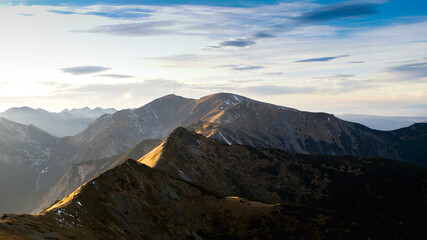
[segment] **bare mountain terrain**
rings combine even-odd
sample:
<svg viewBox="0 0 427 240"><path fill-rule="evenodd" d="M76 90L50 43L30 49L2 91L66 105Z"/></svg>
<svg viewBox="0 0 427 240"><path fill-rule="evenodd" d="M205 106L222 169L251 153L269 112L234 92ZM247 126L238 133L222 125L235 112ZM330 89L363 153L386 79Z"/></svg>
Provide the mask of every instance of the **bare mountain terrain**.
<svg viewBox="0 0 427 240"><path fill-rule="evenodd" d="M418 164L426 167L427 163L423 154L409 156L399 154L401 138L405 135L419 131L420 142L426 142L426 124L417 125L416 130L408 128L397 131L379 131L370 129L362 125L341 120L333 115L325 113L312 113L256 101L237 95L225 93L219 93L200 98L196 100L170 95L157 99L135 110L123 110L111 115L106 115L98 119L83 132L64 141L65 146L76 146L78 149L70 161L78 162L84 159L96 159L108 157L121 153L133 146L146 139L164 139L174 128L182 126L227 144L239 144L282 149L290 152L312 154L349 155L366 157L377 156L390 158Z"/></svg>
<svg viewBox="0 0 427 240"><path fill-rule="evenodd" d="M58 139L32 125L28 126L13 122L0 117L0 212L10 211L19 213L24 212L22 208L27 199L35 194L40 188L41 183L40 180L52 165L52 160L51 156L58 143Z"/></svg>
<svg viewBox="0 0 427 240"><path fill-rule="evenodd" d="M426 167L427 124L420 124L394 131L379 131L370 129L362 125L341 120L330 114L322 113L312 113L256 101L237 95L225 93L219 93L200 98L196 100L170 95L157 99L139 108L123 110L110 115L105 114L89 125L87 129L77 135L54 140L56 144L50 151L49 159L50 167L37 173L37 177L30 175L23 175L16 169L7 174L31 182L37 182L39 186L26 205L16 205L18 201L3 211L20 213L40 210L69 193L89 178L84 178L69 185L59 179L75 179L76 169L80 169L80 175L93 177L116 165L102 164L81 164L90 160L105 159L121 154L145 140L152 139L163 139L177 127L181 126L226 144L238 144L280 149L295 153L346 155L365 157L385 157L416 164ZM18 189L11 193L11 198L18 196L26 189Z"/></svg>
<svg viewBox="0 0 427 240"><path fill-rule="evenodd" d="M346 236L354 234L361 236L365 235L354 230L359 226L353 226L351 221L334 212L300 206L279 204L269 204L251 201L235 197L221 197L187 182L165 175L133 160L129 160L124 163L92 180L58 203L39 215L3 215L0 221L0 238L5 239L162 239L280 239L284 237L321 238L327 236Z"/></svg>
<svg viewBox="0 0 427 240"><path fill-rule="evenodd" d="M144 140L124 153L111 157L102 159L85 161L78 163L72 165L68 170L54 186L50 188L50 190L42 196L35 200L37 203L37 208L31 211L34 214L39 213L51 205L54 201L62 199L88 181L102 173L122 163L129 158L137 159L141 156L145 155L160 144L161 140Z"/></svg>
<svg viewBox="0 0 427 240"><path fill-rule="evenodd" d="M254 200L266 202L287 202L344 211L351 210L356 207L362 209L369 208L374 205L383 208L378 214L385 216L389 214L400 214L409 216L406 212L410 211L411 206L401 206L397 209L391 210L394 206L389 204L394 201L399 202L412 201L416 205L421 206L427 204L427 170L413 165L383 158L360 158L348 156L308 155L289 153L282 150L238 145L229 146L182 128L177 128L164 142L138 161L170 175L198 185L215 193L230 196L239 196ZM413 191L416 187L420 191ZM385 211L389 206L390 211ZM408 190L405 186L411 186Z"/></svg>
<svg viewBox="0 0 427 240"><path fill-rule="evenodd" d="M427 169L396 161L380 158L337 157L325 155L314 155L292 154L281 150L244 146L228 146L179 127L159 146L138 161L129 160L89 181L74 192L39 215L3 215L0 225L0 237L8 237L12 239L163 239L281 239L285 238L300 239L421 239L425 236L427 188Z"/></svg>

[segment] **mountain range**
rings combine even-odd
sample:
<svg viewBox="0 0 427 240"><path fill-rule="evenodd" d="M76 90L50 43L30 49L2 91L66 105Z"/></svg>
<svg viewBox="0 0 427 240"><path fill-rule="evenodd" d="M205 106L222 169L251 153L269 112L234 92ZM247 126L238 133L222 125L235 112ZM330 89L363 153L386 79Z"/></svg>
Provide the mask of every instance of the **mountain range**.
<svg viewBox="0 0 427 240"><path fill-rule="evenodd" d="M387 131L394 130L402 128L407 127L416 123L427 123L427 117L399 117L377 116L373 115L351 114L343 114L336 116L347 121L356 122L364 125L370 128L378 130Z"/></svg>
<svg viewBox="0 0 427 240"><path fill-rule="evenodd" d="M427 169L403 162L382 158L365 158L346 156L312 155L290 153L279 149L224 144L182 128L177 128L157 147L137 161L129 159L100 175L88 181L65 198L49 207L38 215L22 215L4 214L0 221L0 237L14 239L209 239L401 239L422 239L426 234Z"/></svg>
<svg viewBox="0 0 427 240"><path fill-rule="evenodd" d="M66 109L58 113L50 112L40 108L36 109L25 107L16 108L11 108L4 112L0 113L0 117L19 123L26 125L31 124L56 137L72 136L86 129L88 125L96 119L104 114L111 114L117 111L113 108L103 109L98 107L93 109L87 107L79 109L74 109L70 110Z"/></svg>
<svg viewBox="0 0 427 240"><path fill-rule="evenodd" d="M183 98L175 95L168 95L153 101L139 108L118 111L113 114L104 114L93 122L83 131L73 136L58 138L52 136L48 137L49 141L39 138L34 141L50 149L50 154L43 161L49 168L41 170L33 175L22 175L18 168L11 168L6 161L4 169L11 169L0 183L1 195L10 197L2 200L4 204L0 205L0 212L29 213L38 213L56 201L63 198L90 179L120 164L129 157L138 159L154 148L177 127L183 127L226 145L242 145L284 150L291 153L306 154L350 155L360 157L385 157L426 167L427 145L427 124L422 123L394 131L377 131L356 123L344 121L331 114L305 112L294 109L256 101L239 95L224 93L219 93L196 99ZM9 188L13 181L26 182L32 191ZM5 142L16 133L1 133ZM1 153L9 158L16 154L2 151ZM9 144L8 150L21 142L14 141ZM264 199L282 201L282 197ZM29 149L33 156L36 149ZM25 157L22 153L21 163Z"/></svg>

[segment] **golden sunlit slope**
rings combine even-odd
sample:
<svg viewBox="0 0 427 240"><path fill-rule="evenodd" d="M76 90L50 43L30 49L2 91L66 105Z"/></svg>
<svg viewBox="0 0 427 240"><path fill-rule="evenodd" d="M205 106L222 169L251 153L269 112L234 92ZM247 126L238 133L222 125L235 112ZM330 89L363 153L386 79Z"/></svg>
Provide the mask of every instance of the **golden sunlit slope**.
<svg viewBox="0 0 427 240"><path fill-rule="evenodd" d="M165 141L148 153L139 159L138 162L142 163L152 168L156 166L158 160L160 159L164 145L166 140Z"/></svg>

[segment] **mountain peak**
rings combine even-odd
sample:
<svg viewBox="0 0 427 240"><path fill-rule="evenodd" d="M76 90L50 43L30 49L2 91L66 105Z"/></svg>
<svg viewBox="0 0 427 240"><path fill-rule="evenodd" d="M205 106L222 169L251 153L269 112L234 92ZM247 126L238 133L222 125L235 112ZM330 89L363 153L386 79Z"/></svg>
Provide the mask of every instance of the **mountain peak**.
<svg viewBox="0 0 427 240"><path fill-rule="evenodd" d="M139 159L138 162L142 163L150 167L156 167L159 162L163 157L166 150L167 154L172 153L188 146L194 146L201 143L203 140L209 140L203 137L203 136L196 133L188 130L182 127L179 127L172 131L172 132L162 143L150 152L144 156Z"/></svg>
<svg viewBox="0 0 427 240"><path fill-rule="evenodd" d="M166 95L155 100L164 99L177 99L175 98L182 99L189 99L194 100L190 98L186 98L175 94L170 94Z"/></svg>
<svg viewBox="0 0 427 240"><path fill-rule="evenodd" d="M232 104L246 100L250 100L247 98L236 94L230 93L221 92L219 93L213 94L205 96L199 99L199 101L214 100L231 101L234 103Z"/></svg>
<svg viewBox="0 0 427 240"><path fill-rule="evenodd" d="M192 131L190 131L183 127L177 127L176 129L172 131L168 138L173 138L180 139L184 137L191 137L200 136L200 135Z"/></svg>

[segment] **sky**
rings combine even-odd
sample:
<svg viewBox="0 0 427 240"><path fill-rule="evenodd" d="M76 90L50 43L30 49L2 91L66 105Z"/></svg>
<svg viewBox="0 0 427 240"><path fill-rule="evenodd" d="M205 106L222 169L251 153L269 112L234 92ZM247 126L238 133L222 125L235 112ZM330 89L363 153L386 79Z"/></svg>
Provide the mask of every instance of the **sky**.
<svg viewBox="0 0 427 240"><path fill-rule="evenodd" d="M132 0L67 1L27 0L16 1L0 0L0 112L12 107L26 106L54 111L70 108L93 107L136 108L164 95L173 94L191 98L196 98L219 92L230 92L262 101L307 111L339 114L352 113L391 116L427 116L427 0L366 0L346 1L324 0L266 1L162 0L158 1Z"/></svg>

